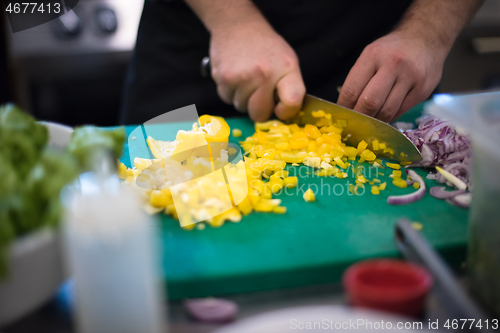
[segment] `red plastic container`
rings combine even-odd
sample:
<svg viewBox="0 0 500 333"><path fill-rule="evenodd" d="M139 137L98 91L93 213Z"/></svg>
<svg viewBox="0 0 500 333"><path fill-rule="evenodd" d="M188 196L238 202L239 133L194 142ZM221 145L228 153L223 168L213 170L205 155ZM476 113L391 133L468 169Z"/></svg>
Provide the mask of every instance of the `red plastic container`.
<svg viewBox="0 0 500 333"><path fill-rule="evenodd" d="M372 260L360 262L349 267L345 272L343 276L343 285L348 294L351 305L365 307L411 316L419 316L423 311L426 297L433 283L432 276L425 270L419 266L401 260L380 259L382 260Z"/></svg>

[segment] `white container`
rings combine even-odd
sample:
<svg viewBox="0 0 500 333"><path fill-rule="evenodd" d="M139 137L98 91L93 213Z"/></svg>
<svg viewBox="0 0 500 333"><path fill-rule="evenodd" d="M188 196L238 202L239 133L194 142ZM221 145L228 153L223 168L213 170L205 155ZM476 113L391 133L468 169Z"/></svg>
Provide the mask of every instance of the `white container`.
<svg viewBox="0 0 500 333"><path fill-rule="evenodd" d="M164 309L165 296L160 271L159 251L156 245L156 222L139 207L137 199L127 187L121 187L115 174L104 178L91 172L80 176L79 187L73 190L65 191L66 216L64 226L64 230L67 259L75 283L76 299L75 303L77 330L81 333L164 333L166 313Z"/></svg>
<svg viewBox="0 0 500 333"><path fill-rule="evenodd" d="M487 93L475 94L461 96L439 95L434 98L433 113L450 120L468 131L472 139L473 195L469 216L469 236L467 266L472 288L483 304L497 316L500 316L500 92L491 92Z"/></svg>
<svg viewBox="0 0 500 333"><path fill-rule="evenodd" d="M60 250L59 231L50 229L44 229L24 236L16 240L11 244L8 255L8 262L9 276L4 280L0 280L0 327L10 324L38 308L51 299L66 277L63 268ZM63 148L69 143L73 129L67 126L48 122L40 122L48 128L49 136L49 145L58 148Z"/></svg>

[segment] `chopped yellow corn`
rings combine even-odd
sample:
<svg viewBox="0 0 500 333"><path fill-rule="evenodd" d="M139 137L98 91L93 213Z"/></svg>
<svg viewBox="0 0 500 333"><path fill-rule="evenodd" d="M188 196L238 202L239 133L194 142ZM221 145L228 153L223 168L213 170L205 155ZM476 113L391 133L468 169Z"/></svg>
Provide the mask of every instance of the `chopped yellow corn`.
<svg viewBox="0 0 500 333"><path fill-rule="evenodd" d="M392 183L396 186L402 188L406 188L407 186L407 185L406 181L400 178L394 177L393 181Z"/></svg>
<svg viewBox="0 0 500 333"><path fill-rule="evenodd" d="M379 143L379 149L381 149L382 150L387 148L385 143Z"/></svg>
<svg viewBox="0 0 500 333"><path fill-rule="evenodd" d="M413 186L415 189L419 189L420 187L420 183L419 182L415 182L414 184L413 182Z"/></svg>
<svg viewBox="0 0 500 333"><path fill-rule="evenodd" d="M387 185L387 183L385 182L383 183L382 183L378 186L379 190L385 190L385 189Z"/></svg>
<svg viewBox="0 0 500 333"><path fill-rule="evenodd" d="M281 200L277 199L262 199L255 205L254 210L260 212L272 212L276 206L277 208L281 202Z"/></svg>
<svg viewBox="0 0 500 333"><path fill-rule="evenodd" d="M298 178L296 177L286 177L283 182L284 186L284 187L288 188L292 188L296 187L298 182Z"/></svg>
<svg viewBox="0 0 500 333"><path fill-rule="evenodd" d="M242 135L242 131L239 129L236 128L232 130L232 133L233 137L241 137Z"/></svg>
<svg viewBox="0 0 500 333"><path fill-rule="evenodd" d="M285 214L287 212L287 208L283 206L278 206L273 208L273 212L279 214Z"/></svg>
<svg viewBox="0 0 500 333"><path fill-rule="evenodd" d="M372 161L376 159L376 155L371 151L369 149L365 149L360 155L360 158L359 162L361 163L365 161L365 160L370 161Z"/></svg>
<svg viewBox="0 0 500 333"><path fill-rule="evenodd" d="M422 224L417 222L413 222L412 225L413 228L420 231L421 230L423 229L423 225Z"/></svg>
<svg viewBox="0 0 500 333"><path fill-rule="evenodd" d="M394 178L401 178L402 172L403 171L397 170L393 170L393 172L392 173Z"/></svg>
<svg viewBox="0 0 500 333"><path fill-rule="evenodd" d="M368 144L363 140L358 144L357 149L357 154L360 155L361 155L362 152L367 148Z"/></svg>
<svg viewBox="0 0 500 333"><path fill-rule="evenodd" d="M121 179L126 179L127 177L127 168L124 163L121 163L121 161L118 165L118 177Z"/></svg>
<svg viewBox="0 0 500 333"><path fill-rule="evenodd" d="M398 164L394 163L386 163L387 166L393 169L399 170L402 167Z"/></svg>
<svg viewBox="0 0 500 333"><path fill-rule="evenodd" d="M313 191L311 190L313 189L308 189L308 190L304 192L303 197L306 202L310 202L315 201L315 196Z"/></svg>
<svg viewBox="0 0 500 333"><path fill-rule="evenodd" d="M251 201L250 196L248 196L240 202L237 206L237 207L241 213L241 214L246 215L250 214L252 211L253 210Z"/></svg>
<svg viewBox="0 0 500 333"><path fill-rule="evenodd" d="M196 224L194 223L181 227L185 230L190 231L188 230L193 230L196 226Z"/></svg>
<svg viewBox="0 0 500 333"><path fill-rule="evenodd" d="M348 168L347 167L347 166L344 162L340 157L336 156L334 159L334 160L338 166L339 166L344 169Z"/></svg>
<svg viewBox="0 0 500 333"><path fill-rule="evenodd" d="M377 150L381 149L379 147L379 142L376 138L372 143L372 146L373 150Z"/></svg>
<svg viewBox="0 0 500 333"><path fill-rule="evenodd" d="M375 195L379 195L380 191L379 193L379 188L376 186L372 186L371 189L371 193Z"/></svg>
<svg viewBox="0 0 500 333"><path fill-rule="evenodd" d="M285 170L281 170L276 172L271 176L273 177L277 177L284 178L288 177L289 173L289 172Z"/></svg>

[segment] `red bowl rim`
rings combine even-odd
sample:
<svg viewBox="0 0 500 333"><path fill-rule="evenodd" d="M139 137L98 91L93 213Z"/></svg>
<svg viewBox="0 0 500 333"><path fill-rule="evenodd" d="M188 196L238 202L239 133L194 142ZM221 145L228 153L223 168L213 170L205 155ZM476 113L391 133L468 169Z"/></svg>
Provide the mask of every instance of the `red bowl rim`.
<svg viewBox="0 0 500 333"><path fill-rule="evenodd" d="M359 262L351 266L344 272L342 282L344 287L350 296L359 300L372 301L378 303L389 303L407 301L423 297L428 293L433 283L433 278L425 269L415 264L400 260L390 259L373 259ZM359 274L371 271L376 271L381 265L393 269L410 273L417 278L419 283L417 285L395 290L387 290L378 286L373 286L365 284L359 280Z"/></svg>

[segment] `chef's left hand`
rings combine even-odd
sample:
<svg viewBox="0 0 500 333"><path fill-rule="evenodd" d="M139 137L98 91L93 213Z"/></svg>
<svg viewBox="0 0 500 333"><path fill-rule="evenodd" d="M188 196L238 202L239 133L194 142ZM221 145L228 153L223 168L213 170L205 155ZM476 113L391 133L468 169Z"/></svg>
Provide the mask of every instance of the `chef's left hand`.
<svg viewBox="0 0 500 333"><path fill-rule="evenodd" d="M350 71L342 87L338 100L338 104L379 119L386 122L390 122L414 106L428 97L440 81L444 62L448 50L428 45L424 39L414 37L403 31L395 31L375 41L366 47Z"/></svg>

